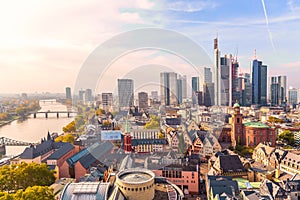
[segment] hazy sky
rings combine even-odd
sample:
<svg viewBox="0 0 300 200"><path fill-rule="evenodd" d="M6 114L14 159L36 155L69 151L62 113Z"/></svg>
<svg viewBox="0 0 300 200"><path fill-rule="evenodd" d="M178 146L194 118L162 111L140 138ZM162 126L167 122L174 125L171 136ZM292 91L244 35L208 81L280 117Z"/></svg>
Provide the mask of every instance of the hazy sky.
<svg viewBox="0 0 300 200"><path fill-rule="evenodd" d="M228 53L237 54L241 67L240 72L250 72L250 62L256 49L258 59L268 66L269 75L288 75L288 86L300 87L299 75L300 71L300 0L275 1L267 0L206 0L182 1L122 0L110 0L64 1L52 0L36 1L32 0L22 1L1 1L0 12L0 86L0 93L43 92L64 92L66 86L73 87L82 64L96 47L117 34L139 28L153 27L177 31L189 37L200 45L212 59L213 51L213 40L218 32L220 50L222 55ZM194 73L188 70L188 63L170 54L152 50L144 50L125 55L111 65L109 76L99 88L104 91L112 90L117 82L115 79L131 73L132 69L141 66L161 65L167 68L177 69L190 76Z"/></svg>

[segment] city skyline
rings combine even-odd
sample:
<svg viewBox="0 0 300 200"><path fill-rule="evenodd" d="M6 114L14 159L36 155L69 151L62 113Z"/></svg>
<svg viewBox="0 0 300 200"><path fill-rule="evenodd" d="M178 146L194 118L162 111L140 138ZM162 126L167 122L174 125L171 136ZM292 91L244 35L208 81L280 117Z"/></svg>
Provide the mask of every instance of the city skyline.
<svg viewBox="0 0 300 200"><path fill-rule="evenodd" d="M287 87L293 86L300 89L300 84L297 79L300 63L297 52L300 52L299 28L300 16L300 2L290 0L285 2L253 1L185 1L145 1L115 2L103 2L91 1L85 4L76 1L71 3L46 1L36 3L32 1L20 2L19 7L15 7L14 2L6 2L0 7L2 29L0 36L1 45L0 50L2 52L0 62L1 69L0 84L5 85L0 92L5 93L64 92L65 87L74 85L81 66L93 50L102 43L113 36L122 32L140 28L152 27L173 30L189 37L202 47L213 62L213 48L212 41L218 33L220 54L237 54L240 65L240 72L250 73L251 61L254 54L254 49L257 49L257 58L268 65L268 77L286 75L288 80ZM144 65L158 64L184 72L192 68L185 61L167 53L158 51L138 51L119 59L111 68L120 70L106 79L122 77L137 67ZM200 66L213 68L214 66Z"/></svg>

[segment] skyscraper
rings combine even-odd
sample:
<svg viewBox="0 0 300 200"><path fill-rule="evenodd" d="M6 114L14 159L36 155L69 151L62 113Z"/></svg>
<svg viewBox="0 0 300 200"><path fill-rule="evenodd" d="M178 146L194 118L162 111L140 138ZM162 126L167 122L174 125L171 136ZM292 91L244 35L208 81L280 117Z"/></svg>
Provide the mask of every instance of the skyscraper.
<svg viewBox="0 0 300 200"><path fill-rule="evenodd" d="M71 88L70 87L66 87L66 99L71 100L72 99L71 92Z"/></svg>
<svg viewBox="0 0 300 200"><path fill-rule="evenodd" d="M145 111L148 109L148 93L144 92L139 92L138 95L138 101L139 109Z"/></svg>
<svg viewBox="0 0 300 200"><path fill-rule="evenodd" d="M221 77L220 60L220 51L218 47L218 38L215 38L214 41L214 88L215 86L214 93L214 101L215 105L221 106L221 96L220 98L221 92Z"/></svg>
<svg viewBox="0 0 300 200"><path fill-rule="evenodd" d="M177 105L178 103L178 89L177 74L174 72L162 72L164 73L160 73L161 95L161 104L166 106L173 105Z"/></svg>
<svg viewBox="0 0 300 200"><path fill-rule="evenodd" d="M177 79L177 92L178 104L181 104L182 102L183 97L181 96L183 96L182 92L183 86L182 79L178 78L180 79Z"/></svg>
<svg viewBox="0 0 300 200"><path fill-rule="evenodd" d="M204 68L204 82L207 83L212 83L212 75L211 68L205 67Z"/></svg>
<svg viewBox="0 0 300 200"><path fill-rule="evenodd" d="M196 94L197 91L199 91L199 77L192 77L192 103L195 104L196 104L197 99Z"/></svg>
<svg viewBox="0 0 300 200"><path fill-rule="evenodd" d="M220 85L221 91L220 96L218 97L221 104L219 105L226 106L231 106L232 104L232 55L230 54L226 54L223 58L222 56L220 60L221 72L220 80L221 87Z"/></svg>
<svg viewBox="0 0 300 200"><path fill-rule="evenodd" d="M298 102L298 89L294 88L290 88L288 92L288 101L289 105L293 105L293 106L297 104Z"/></svg>
<svg viewBox="0 0 300 200"><path fill-rule="evenodd" d="M203 88L203 100L204 105L208 107L209 106L215 105L214 104L214 83L204 83Z"/></svg>
<svg viewBox="0 0 300 200"><path fill-rule="evenodd" d="M79 100L83 102L85 98L84 99L85 93L85 91L81 89L80 91L79 89Z"/></svg>
<svg viewBox="0 0 300 200"><path fill-rule="evenodd" d="M113 100L113 94L111 93L102 93L102 103L103 109L110 111L112 110Z"/></svg>
<svg viewBox="0 0 300 200"><path fill-rule="evenodd" d="M267 65L263 65L262 62L263 61L259 61L255 58L253 61L252 66L252 104L255 104L260 106L262 105L266 105L267 103Z"/></svg>
<svg viewBox="0 0 300 200"><path fill-rule="evenodd" d="M86 89L85 94L85 101L88 102L92 102L93 101L92 90L90 89Z"/></svg>
<svg viewBox="0 0 300 200"><path fill-rule="evenodd" d="M187 97L187 79L186 75L182 75L184 76L181 76L182 84L182 99L186 99Z"/></svg>
<svg viewBox="0 0 300 200"><path fill-rule="evenodd" d="M119 108L128 108L133 106L134 104L134 84L132 79L118 79L118 94L119 104Z"/></svg>
<svg viewBox="0 0 300 200"><path fill-rule="evenodd" d="M287 99L286 92L286 76L273 76L269 78L271 79L270 80L269 89L270 87L269 93L271 104L272 105L276 106L281 105L285 102L286 102L286 97Z"/></svg>

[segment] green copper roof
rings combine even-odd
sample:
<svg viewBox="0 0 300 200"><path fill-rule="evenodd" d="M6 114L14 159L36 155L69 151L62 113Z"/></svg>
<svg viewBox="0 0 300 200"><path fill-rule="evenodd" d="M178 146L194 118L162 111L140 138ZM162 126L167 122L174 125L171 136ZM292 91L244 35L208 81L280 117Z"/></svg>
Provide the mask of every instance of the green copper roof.
<svg viewBox="0 0 300 200"><path fill-rule="evenodd" d="M259 128L271 128L269 126L260 122L246 122L248 123L244 123L243 125L248 127Z"/></svg>
<svg viewBox="0 0 300 200"><path fill-rule="evenodd" d="M237 102L236 104L235 102L234 107L240 107L240 106Z"/></svg>

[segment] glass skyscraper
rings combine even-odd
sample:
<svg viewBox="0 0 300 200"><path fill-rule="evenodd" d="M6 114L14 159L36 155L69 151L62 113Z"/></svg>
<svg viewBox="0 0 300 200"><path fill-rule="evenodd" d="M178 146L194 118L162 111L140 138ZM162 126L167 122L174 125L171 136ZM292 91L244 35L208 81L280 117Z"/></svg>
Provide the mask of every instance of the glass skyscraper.
<svg viewBox="0 0 300 200"><path fill-rule="evenodd" d="M267 103L267 65L263 65L261 61L256 60L258 59L254 59L252 65L252 104L259 105L259 106L268 104Z"/></svg>

